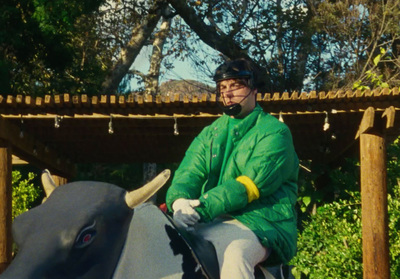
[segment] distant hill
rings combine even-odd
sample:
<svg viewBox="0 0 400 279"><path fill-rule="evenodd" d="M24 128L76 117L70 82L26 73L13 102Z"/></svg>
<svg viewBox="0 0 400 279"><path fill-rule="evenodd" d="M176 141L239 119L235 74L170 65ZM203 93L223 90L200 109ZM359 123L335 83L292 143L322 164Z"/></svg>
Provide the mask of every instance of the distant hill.
<svg viewBox="0 0 400 279"><path fill-rule="evenodd" d="M209 94L215 93L215 88L197 81L193 80L171 80L162 83L159 88L159 94L163 96L168 95L179 94L183 95L186 94L188 95L208 93Z"/></svg>

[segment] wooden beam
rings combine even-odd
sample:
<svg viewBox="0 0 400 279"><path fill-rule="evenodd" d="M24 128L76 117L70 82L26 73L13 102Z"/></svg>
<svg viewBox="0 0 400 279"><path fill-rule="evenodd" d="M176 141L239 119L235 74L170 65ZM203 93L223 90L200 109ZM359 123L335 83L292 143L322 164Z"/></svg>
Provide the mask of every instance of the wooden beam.
<svg viewBox="0 0 400 279"><path fill-rule="evenodd" d="M67 184L68 180L67 182L67 178L55 175L52 175L52 177L56 185L56 186L60 186L66 184Z"/></svg>
<svg viewBox="0 0 400 279"><path fill-rule="evenodd" d="M14 155L12 155L12 165L25 165L30 164L27 161L23 160L20 158Z"/></svg>
<svg viewBox="0 0 400 279"><path fill-rule="evenodd" d="M389 106L384 112L382 116L382 118L385 117L387 118L386 127L384 128L389 129L390 129L394 127L394 123L396 111L394 107L395 106Z"/></svg>
<svg viewBox="0 0 400 279"><path fill-rule="evenodd" d="M365 112L361 122L358 134L360 138L360 155L361 187L362 215L363 279L385 279L390 278L389 258L388 225L387 198L386 169L386 146L384 134L384 125L375 115L374 109L370 107Z"/></svg>
<svg viewBox="0 0 400 279"><path fill-rule="evenodd" d="M11 145L7 141L0 139L0 274L4 271L10 263L12 259L12 237L11 233L12 213L12 156Z"/></svg>
<svg viewBox="0 0 400 279"><path fill-rule="evenodd" d="M12 124L4 118L0 116L0 138L12 144L14 154L26 161L41 168L49 168L53 173L62 175L68 177L74 176L75 172L75 167L68 159L61 156L54 150L48 147L43 143L39 141L33 136L25 132L23 137L20 137L20 128Z"/></svg>
<svg viewBox="0 0 400 279"><path fill-rule="evenodd" d="M369 107L364 113L359 129L356 135L356 139L359 138L360 134L365 133L367 133L370 129L374 127L374 125L375 111L373 107Z"/></svg>

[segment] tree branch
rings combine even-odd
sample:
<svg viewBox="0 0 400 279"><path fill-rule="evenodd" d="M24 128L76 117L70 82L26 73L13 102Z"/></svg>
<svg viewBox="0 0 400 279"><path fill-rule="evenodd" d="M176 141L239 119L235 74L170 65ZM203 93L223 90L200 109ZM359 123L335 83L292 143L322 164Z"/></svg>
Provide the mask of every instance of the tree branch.
<svg viewBox="0 0 400 279"><path fill-rule="evenodd" d="M156 1L154 5L150 10L149 13L142 23L135 27L132 31L132 35L130 40L125 47L121 49L120 56L118 60L110 71L108 75L102 85L103 90L102 91L103 94L111 94L116 92L121 81L128 71L137 56L149 37L152 33L161 17L161 14L166 3L162 1Z"/></svg>
<svg viewBox="0 0 400 279"><path fill-rule="evenodd" d="M225 33L218 33L216 29L204 23L197 15L194 10L187 5L185 0L167 0L186 23L200 38L204 43L217 50L229 57L248 57L244 50L235 43L232 38L228 37Z"/></svg>
<svg viewBox="0 0 400 279"><path fill-rule="evenodd" d="M260 84L259 89L262 90L270 83L265 75L266 71L267 72L265 68L261 67L250 58L246 50L237 45L233 38L212 26L208 25L202 20L199 18L194 9L190 8L185 0L166 0L175 10L191 29L198 35L201 40L212 48L220 52L224 55L232 59L235 58L245 58L252 62L256 69Z"/></svg>

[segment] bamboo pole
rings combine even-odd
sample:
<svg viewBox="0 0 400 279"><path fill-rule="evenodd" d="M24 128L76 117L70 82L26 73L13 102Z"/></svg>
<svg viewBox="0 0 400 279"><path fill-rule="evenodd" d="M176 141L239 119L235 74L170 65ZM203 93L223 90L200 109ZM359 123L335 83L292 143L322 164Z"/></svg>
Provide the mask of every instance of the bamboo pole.
<svg viewBox="0 0 400 279"><path fill-rule="evenodd" d="M4 271L10 263L12 259L12 240L11 233L12 211L12 177L11 179L12 171L12 157L11 148L8 142L0 139L0 274Z"/></svg>

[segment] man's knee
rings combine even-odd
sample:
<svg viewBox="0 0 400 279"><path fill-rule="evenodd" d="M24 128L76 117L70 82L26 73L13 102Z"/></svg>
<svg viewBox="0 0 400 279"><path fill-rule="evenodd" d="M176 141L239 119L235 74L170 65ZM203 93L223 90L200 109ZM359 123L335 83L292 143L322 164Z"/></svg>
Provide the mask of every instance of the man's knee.
<svg viewBox="0 0 400 279"><path fill-rule="evenodd" d="M253 243L246 240L235 240L230 243L226 248L224 254L224 261L239 263L243 263L244 262L254 266L268 257L268 249L264 247L258 242Z"/></svg>
<svg viewBox="0 0 400 279"><path fill-rule="evenodd" d="M223 261L220 265L221 269L221 278L225 279L226 278L235 278L233 279L240 278L254 278L253 273L254 275L254 264L249 255L244 252L244 250L234 246L232 246L225 250Z"/></svg>
<svg viewBox="0 0 400 279"><path fill-rule="evenodd" d="M245 259L246 253L240 246L236 245L229 245L226 249L224 253L224 261L235 262L241 262Z"/></svg>

